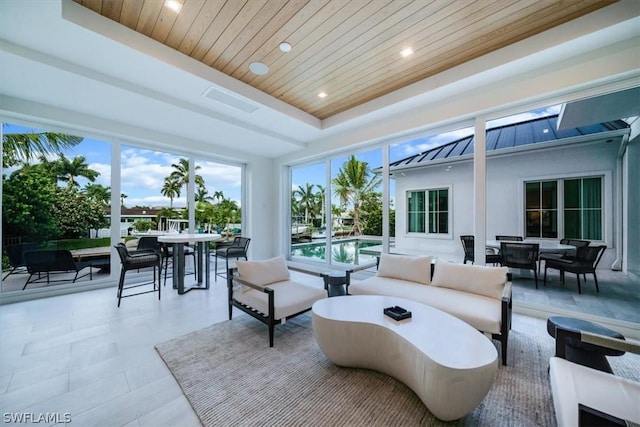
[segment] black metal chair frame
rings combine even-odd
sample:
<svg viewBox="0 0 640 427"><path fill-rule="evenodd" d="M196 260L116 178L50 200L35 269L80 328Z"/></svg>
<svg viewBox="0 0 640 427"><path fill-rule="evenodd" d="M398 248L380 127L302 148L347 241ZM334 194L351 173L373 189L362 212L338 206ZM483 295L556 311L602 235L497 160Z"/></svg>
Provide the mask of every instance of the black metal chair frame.
<svg viewBox="0 0 640 427"><path fill-rule="evenodd" d="M575 253L560 252L558 253L548 253L541 253L539 257L539 265L538 270L540 273L541 267L541 261L545 261L545 265L547 260L555 260L560 259L571 260L575 259ZM569 245L576 247L589 246L591 242L586 240L570 239L564 238L560 240L560 244ZM586 281L586 275L585 278Z"/></svg>
<svg viewBox="0 0 640 427"><path fill-rule="evenodd" d="M537 290L538 288L537 262L539 255L539 243L528 243L506 242L502 241L501 246L502 266L513 268L526 269L530 269L534 271L535 284ZM520 255L519 257L514 257L514 253Z"/></svg>
<svg viewBox="0 0 640 427"><path fill-rule="evenodd" d="M10 271L1 279L4 280L12 274L25 273L27 272L25 259L24 252L37 250L37 245L34 243L20 243L18 244L5 246L5 252L9 261Z"/></svg>
<svg viewBox="0 0 640 427"><path fill-rule="evenodd" d="M464 256L463 265L469 260L473 265L475 256L474 253L474 246L475 244L473 235L461 235L460 237L464 252ZM485 248L485 264L501 264L502 260L501 255L489 248Z"/></svg>
<svg viewBox="0 0 640 427"><path fill-rule="evenodd" d="M75 276L71 279L71 283L75 283L76 280L83 277L89 276L92 281L92 261L75 261L70 251L61 249L44 249L24 252L24 257L25 263L29 276L23 288L24 291L29 283L38 283L69 282L69 279L65 279L51 280L51 275L67 274L75 271ZM89 272L79 276L80 271L89 267ZM34 275L38 276L32 280Z"/></svg>
<svg viewBox="0 0 640 427"><path fill-rule="evenodd" d="M599 292L596 270L606 248L605 244L598 246L584 246L576 248L576 254L575 259L571 260L557 259L554 260L550 259L545 262L544 284L546 285L547 269L550 268L559 270L562 283L564 283L564 273L568 272L576 274L578 291L581 295L581 289L580 274L583 274L586 283L586 274L593 274L595 284L596 292Z"/></svg>
<svg viewBox="0 0 640 427"><path fill-rule="evenodd" d="M130 253L124 244L120 243L114 246L121 260L121 270L117 293L118 303L118 307L120 307L121 299L123 298L155 292L158 292L158 299L161 300L161 289L160 282L162 267L161 254L156 251L142 251L135 253ZM127 271L136 270L153 266L153 281L136 284L125 287L124 285L125 275ZM153 283L153 290L144 291L126 295L122 295L124 291L130 289L149 285ZM156 267L158 270L157 275L158 281L156 290Z"/></svg>
<svg viewBox="0 0 640 427"><path fill-rule="evenodd" d="M256 285L241 279L237 276L237 267L227 268L227 274L226 274L228 293L228 319L232 320L233 307L237 308L258 320L268 326L269 338L269 346L274 347L274 340L275 326L306 312L310 311L312 307L306 309L281 319L275 319L275 294L273 289ZM234 282L238 283L264 293L268 294L268 313L263 313L253 308L234 299L233 293Z"/></svg>
<svg viewBox="0 0 640 427"><path fill-rule="evenodd" d="M247 253L251 238L239 237L235 237L231 245L225 245L221 248L217 248L214 253L215 260L214 260L215 282L218 276L226 278L228 276L229 264L229 258L234 258L236 259L243 258L247 261ZM224 273L218 273L217 266L219 257L221 258L225 258L225 269Z"/></svg>

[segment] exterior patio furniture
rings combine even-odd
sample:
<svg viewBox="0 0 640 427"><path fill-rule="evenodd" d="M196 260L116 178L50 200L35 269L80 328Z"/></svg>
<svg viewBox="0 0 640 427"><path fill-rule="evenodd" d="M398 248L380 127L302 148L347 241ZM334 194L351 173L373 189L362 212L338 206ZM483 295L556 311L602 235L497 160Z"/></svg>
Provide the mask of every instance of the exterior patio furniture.
<svg viewBox="0 0 640 427"><path fill-rule="evenodd" d="M593 274L595 283L596 292L599 292L596 271L597 266L600 261L607 246L601 245L599 246L585 246L577 248L575 259L571 260L558 259L552 260L550 259L545 262L544 282L546 286L547 269L550 268L559 270L562 282L564 283L564 272L576 273L579 295L581 291L580 274Z"/></svg>
<svg viewBox="0 0 640 427"><path fill-rule="evenodd" d="M26 272L26 264L24 256L24 252L31 251L38 249L35 243L20 243L22 244L9 245L5 247L5 252L9 261L10 271L3 277L3 281L12 274L17 273Z"/></svg>
<svg viewBox="0 0 640 427"><path fill-rule="evenodd" d="M229 258L234 258L236 259L243 258L247 261L247 252L251 239L243 237L235 237L231 245L228 246L224 245L220 248L215 250L214 256L215 258L214 266L215 274L215 281L217 281L217 276L226 277L229 267ZM225 258L225 273L218 273L217 266L218 258Z"/></svg>
<svg viewBox="0 0 640 427"><path fill-rule="evenodd" d="M523 237L521 236L498 235L497 236L496 234L495 240L500 241L515 241L520 242L518 241L523 241Z"/></svg>
<svg viewBox="0 0 640 427"><path fill-rule="evenodd" d="M460 237L464 252L464 256L463 265L469 260L473 265L474 261L474 235L461 235ZM485 263L494 265L501 264L502 260L501 255L491 248L485 248Z"/></svg>
<svg viewBox="0 0 640 427"><path fill-rule="evenodd" d="M161 256L164 272L164 284L166 287L166 282L169 262L172 258L172 248L171 246L158 241L158 236L141 236L138 241L136 252L150 251L154 251L160 254ZM193 256L194 274L196 273L196 255L193 249L185 245L185 256Z"/></svg>
<svg viewBox="0 0 640 427"><path fill-rule="evenodd" d="M160 253L153 251L148 251L137 253L130 253L124 244L120 243L115 246L121 261L121 270L117 293L118 301L118 307L120 307L121 299L124 298L154 292L158 292L158 298L160 301L161 293L160 289L161 263L161 257ZM124 288L125 272L136 269L153 267L153 281L132 285ZM123 295L124 290L145 286L153 283L153 290L139 292L127 295ZM158 281L156 290L156 267L158 270L157 275Z"/></svg>
<svg viewBox="0 0 640 427"><path fill-rule="evenodd" d="M538 287L537 262L539 255L539 245L536 243L524 243L506 242L502 241L501 246L502 266L513 268L526 269L534 270L535 284L537 290Z"/></svg>
<svg viewBox="0 0 640 427"><path fill-rule="evenodd" d="M29 283L42 283L44 280L48 284L52 282L68 282L68 279L51 280L50 276L53 274L63 274L75 272L75 276L71 280L72 284L79 278L89 275L92 281L91 261L75 261L69 250L37 250L24 252L25 263L29 276L23 288L24 291ZM86 274L79 276L80 272L89 266L89 270Z"/></svg>
<svg viewBox="0 0 640 427"><path fill-rule="evenodd" d="M575 253L560 252L550 253L541 253L539 260L539 273L541 266L541 261L545 261L545 264L548 259L556 260L559 259L571 260L575 259ZM576 248L590 245L590 241L585 240L571 239L561 239L559 244L563 244L575 246Z"/></svg>

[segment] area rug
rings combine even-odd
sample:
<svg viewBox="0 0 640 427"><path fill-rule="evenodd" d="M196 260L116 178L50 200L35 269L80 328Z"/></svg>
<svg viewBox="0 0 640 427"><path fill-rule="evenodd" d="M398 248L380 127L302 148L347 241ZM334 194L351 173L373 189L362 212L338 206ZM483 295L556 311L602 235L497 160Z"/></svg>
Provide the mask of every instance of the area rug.
<svg viewBox="0 0 640 427"><path fill-rule="evenodd" d="M549 357L553 355L553 342L551 337L512 331L509 338L509 366L500 366L496 381L484 401L470 414L459 420L446 423L435 418L413 392L402 383L386 375L369 370L337 367L327 360L313 338L310 315L303 315L277 327L274 348L268 347L268 333L265 325L246 315L241 315L231 321L225 321L158 345L156 349L174 376L204 426L555 426L555 421L547 369ZM621 362L614 366L615 372L627 371L634 377L638 367Z"/></svg>

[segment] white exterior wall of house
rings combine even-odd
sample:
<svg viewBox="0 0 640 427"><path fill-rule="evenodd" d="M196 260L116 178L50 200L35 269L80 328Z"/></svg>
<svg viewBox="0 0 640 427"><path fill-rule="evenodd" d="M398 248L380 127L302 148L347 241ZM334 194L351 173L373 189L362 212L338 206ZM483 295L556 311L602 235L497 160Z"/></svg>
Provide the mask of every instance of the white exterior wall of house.
<svg viewBox="0 0 640 427"><path fill-rule="evenodd" d="M627 185L625 209L627 214L624 220L626 231L625 235L626 243L626 270L640 276L640 119L636 119L635 123L636 127L635 137L630 142L627 148L626 158L623 164L627 171L626 177Z"/></svg>
<svg viewBox="0 0 640 427"><path fill-rule="evenodd" d="M613 208L616 160L620 137L613 142L582 143L575 145L530 151L487 159L487 181L486 188L487 223L486 234L488 239L493 239L496 234L525 236L524 213L524 182L532 180L604 175L604 243L608 248L600 266L608 269L615 259L615 220ZM437 253L452 261L461 262L464 256L459 235L474 234L473 221L473 160L468 161L443 163L437 166L417 168L396 173L396 248L407 248ZM407 191L449 187L450 191L450 227L448 236L428 235L420 233L407 233ZM453 165L450 170L446 171L447 164Z"/></svg>

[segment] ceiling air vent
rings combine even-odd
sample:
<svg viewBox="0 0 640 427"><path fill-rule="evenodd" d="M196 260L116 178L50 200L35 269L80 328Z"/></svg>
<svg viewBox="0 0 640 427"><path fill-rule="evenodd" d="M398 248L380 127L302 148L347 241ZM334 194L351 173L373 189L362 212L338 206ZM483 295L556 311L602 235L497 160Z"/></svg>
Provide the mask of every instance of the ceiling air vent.
<svg viewBox="0 0 640 427"><path fill-rule="evenodd" d="M203 93L203 96L207 98L212 100L240 110L248 113L252 113L258 109L258 106L234 94L218 89L214 87L211 87Z"/></svg>

